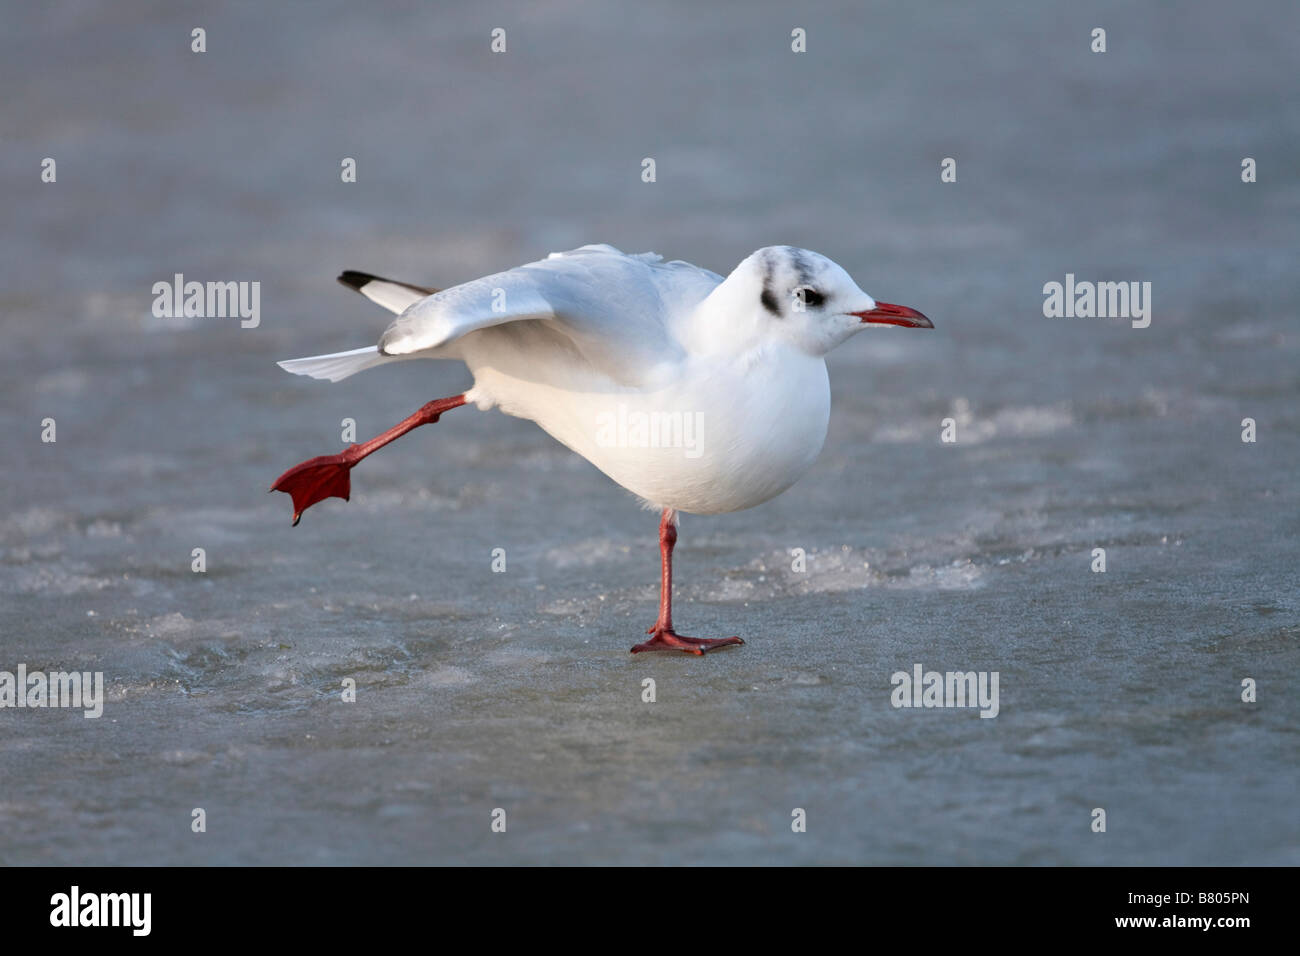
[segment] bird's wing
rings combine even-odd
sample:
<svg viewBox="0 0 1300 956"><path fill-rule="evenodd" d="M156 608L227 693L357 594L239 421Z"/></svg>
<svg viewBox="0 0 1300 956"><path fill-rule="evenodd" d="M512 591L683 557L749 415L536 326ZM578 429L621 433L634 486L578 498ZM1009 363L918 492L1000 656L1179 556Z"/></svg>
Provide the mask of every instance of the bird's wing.
<svg viewBox="0 0 1300 956"><path fill-rule="evenodd" d="M683 262L664 263L654 254L626 255L608 245L591 245L456 286L411 304L379 339L380 353L395 356L436 349L476 331L509 323L536 320L566 338L594 366L619 382L641 379L641 370L680 357L683 349L674 332L675 321L701 301L721 278Z"/></svg>
<svg viewBox="0 0 1300 956"><path fill-rule="evenodd" d="M342 273L336 281L360 293L377 304L395 313L399 314L412 304L426 297L438 293L438 289L414 285L380 277L357 271L349 270Z"/></svg>

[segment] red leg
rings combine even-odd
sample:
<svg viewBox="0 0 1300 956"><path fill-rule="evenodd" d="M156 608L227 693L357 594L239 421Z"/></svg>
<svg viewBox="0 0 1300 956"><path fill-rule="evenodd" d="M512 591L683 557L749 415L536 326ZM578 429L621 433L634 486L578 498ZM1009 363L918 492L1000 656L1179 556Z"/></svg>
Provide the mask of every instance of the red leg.
<svg viewBox="0 0 1300 956"><path fill-rule="evenodd" d="M738 637L719 639L703 639L677 635L673 629L671 609L672 585L672 556L677 537L674 510L665 508L662 514L659 531L662 569L660 610L657 621L647 632L652 639L631 648L632 653L661 649L674 649L698 655L719 647L731 645L744 645L744 641Z"/></svg>
<svg viewBox="0 0 1300 956"><path fill-rule="evenodd" d="M272 486L271 491L283 491L291 495L294 509L293 525L297 525L303 512L312 505L329 497L338 497L348 500L350 495L350 469L370 454L419 426L437 422L442 413L466 404L466 397L462 394L426 403L415 413L380 435L362 444L353 444L341 453L316 457L293 467L280 476Z"/></svg>

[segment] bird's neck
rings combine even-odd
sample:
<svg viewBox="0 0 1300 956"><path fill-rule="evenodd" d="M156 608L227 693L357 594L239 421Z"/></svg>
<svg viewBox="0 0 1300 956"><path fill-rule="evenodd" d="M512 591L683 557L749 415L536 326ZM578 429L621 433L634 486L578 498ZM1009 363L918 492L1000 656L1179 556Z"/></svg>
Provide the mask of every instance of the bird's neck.
<svg viewBox="0 0 1300 956"><path fill-rule="evenodd" d="M755 302L752 288L742 288L745 284L728 279L720 284L693 310L680 334L690 351L697 354L739 354L749 352L763 344L765 339L766 324Z"/></svg>

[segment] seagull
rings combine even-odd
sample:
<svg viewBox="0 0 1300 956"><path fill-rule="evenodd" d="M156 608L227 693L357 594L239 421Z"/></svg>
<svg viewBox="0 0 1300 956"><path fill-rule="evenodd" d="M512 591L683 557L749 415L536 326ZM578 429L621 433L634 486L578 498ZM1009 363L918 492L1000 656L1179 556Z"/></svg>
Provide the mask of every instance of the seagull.
<svg viewBox="0 0 1300 956"><path fill-rule="evenodd" d="M282 474L270 489L291 495L296 526L306 508L329 497L350 498L350 469L378 449L455 408L470 404L532 421L660 514L661 589L658 619L632 651L675 650L697 654L745 642L738 637L711 639L679 635L672 619L672 562L680 513L712 515L752 508L783 492L808 470L824 445L831 406L825 355L859 331L871 327L934 328L929 318L913 308L877 301L860 289L844 269L819 253L789 246L763 247L746 258L727 276L651 253L627 255L610 245L592 244L442 290L346 271L338 280L398 316L372 347L278 362L288 372L334 382L375 366L410 359L451 359L463 362L473 375L473 388L429 403L395 426L367 442L303 462Z"/></svg>

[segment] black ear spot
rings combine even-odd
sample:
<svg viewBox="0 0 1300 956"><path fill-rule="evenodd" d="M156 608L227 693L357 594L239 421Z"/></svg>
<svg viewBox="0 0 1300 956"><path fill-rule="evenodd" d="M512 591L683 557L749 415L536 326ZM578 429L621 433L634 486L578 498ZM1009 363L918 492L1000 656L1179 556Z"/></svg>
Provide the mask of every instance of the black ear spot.
<svg viewBox="0 0 1300 956"><path fill-rule="evenodd" d="M765 287L761 295L761 301L763 306L771 313L778 316L781 314L778 300L770 288Z"/></svg>

